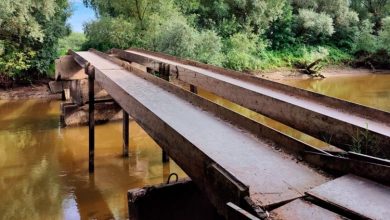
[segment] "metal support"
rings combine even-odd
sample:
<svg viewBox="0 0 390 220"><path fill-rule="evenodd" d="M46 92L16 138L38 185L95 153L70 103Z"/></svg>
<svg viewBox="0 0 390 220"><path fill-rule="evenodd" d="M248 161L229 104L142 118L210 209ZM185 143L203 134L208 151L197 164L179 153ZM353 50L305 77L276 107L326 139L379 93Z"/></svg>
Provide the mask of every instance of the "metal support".
<svg viewBox="0 0 390 220"><path fill-rule="evenodd" d="M123 112L123 157L129 157L129 115L124 109Z"/></svg>
<svg viewBox="0 0 390 220"><path fill-rule="evenodd" d="M159 77L169 82L170 78L170 66L171 65L167 64L160 63L159 66ZM162 153L162 162L165 163L169 162L169 157L167 153L163 150Z"/></svg>
<svg viewBox="0 0 390 220"><path fill-rule="evenodd" d="M191 84L190 85L190 91L195 94L198 94L198 90L197 87Z"/></svg>
<svg viewBox="0 0 390 220"><path fill-rule="evenodd" d="M88 75L88 80L89 108L89 172L92 173L94 172L94 160L95 140L95 130L94 105L94 91L95 73L95 69L87 64L86 68L86 72Z"/></svg>

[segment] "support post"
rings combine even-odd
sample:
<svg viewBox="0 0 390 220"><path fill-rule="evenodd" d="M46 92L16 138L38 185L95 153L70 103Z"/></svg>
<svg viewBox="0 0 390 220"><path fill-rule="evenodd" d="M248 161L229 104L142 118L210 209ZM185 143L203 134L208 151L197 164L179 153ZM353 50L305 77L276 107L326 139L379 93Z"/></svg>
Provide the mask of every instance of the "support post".
<svg viewBox="0 0 390 220"><path fill-rule="evenodd" d="M129 157L129 115L123 108L122 112L123 110L123 157Z"/></svg>
<svg viewBox="0 0 390 220"><path fill-rule="evenodd" d="M159 74L160 78L161 78L169 82L170 70L170 65L161 63L159 65ZM162 153L162 162L165 163L169 162L169 157L167 153L163 150Z"/></svg>
<svg viewBox="0 0 390 220"><path fill-rule="evenodd" d="M88 75L88 84L89 104L89 172L92 173L94 172L94 160L95 140L95 130L94 105L95 102L94 97L94 91L95 73L95 69L89 65L87 65L86 68L86 72Z"/></svg>
<svg viewBox="0 0 390 220"><path fill-rule="evenodd" d="M191 84L190 87L190 91L195 94L198 94L198 90L197 87Z"/></svg>

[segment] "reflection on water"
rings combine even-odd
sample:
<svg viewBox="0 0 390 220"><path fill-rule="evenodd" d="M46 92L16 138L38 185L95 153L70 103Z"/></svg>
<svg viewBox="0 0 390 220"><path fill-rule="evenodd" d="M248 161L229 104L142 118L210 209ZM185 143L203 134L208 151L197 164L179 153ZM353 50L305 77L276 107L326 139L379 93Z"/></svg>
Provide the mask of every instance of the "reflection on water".
<svg viewBox="0 0 390 220"><path fill-rule="evenodd" d="M111 123L96 127L96 149L95 174L90 176L88 172L88 134L87 127L80 127L61 129L59 125L59 102L30 101L20 102L0 101L0 219L97 219L127 219L127 189L165 182L170 173L175 172L181 177L186 176L174 162L164 165L161 161L161 149L145 133L135 122L130 123L130 159L124 159L120 156L122 143L121 123ZM286 82L289 84L390 111L390 75L371 75L367 76L339 77L316 80L312 79ZM254 120L281 131L289 135L323 149L332 150L332 146L297 131L275 121L223 99L205 91L199 89L199 94L204 97Z"/></svg>
<svg viewBox="0 0 390 220"><path fill-rule="evenodd" d="M16 102L10 102L0 101L0 219L87 219L91 218L104 219L127 219L126 191L132 188L165 182L171 172L179 173L179 177L186 177L182 170L173 162L163 165L161 161L161 150L144 132L136 123L132 122L130 126L130 159L121 158L122 135L121 123L112 123L96 127L96 172L91 177L88 173L88 132L86 127L59 129L59 102L30 101Z"/></svg>
<svg viewBox="0 0 390 220"><path fill-rule="evenodd" d="M357 103L376 108L390 112L390 74L364 74L353 76L349 75L330 77L323 79L290 80L283 81L283 83L301 88L306 89L331 96Z"/></svg>

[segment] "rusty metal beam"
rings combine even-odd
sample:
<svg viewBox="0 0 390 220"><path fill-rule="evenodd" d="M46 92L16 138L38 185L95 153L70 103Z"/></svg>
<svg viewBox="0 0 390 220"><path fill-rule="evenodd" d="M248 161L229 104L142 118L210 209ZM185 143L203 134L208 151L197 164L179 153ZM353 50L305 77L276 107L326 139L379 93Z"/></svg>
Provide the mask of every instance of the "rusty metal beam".
<svg viewBox="0 0 390 220"><path fill-rule="evenodd" d="M114 49L111 52L122 59L144 65L150 69L157 69L159 63L169 64L172 75L185 82L205 89L231 101L279 121L291 127L325 141L329 141L333 144L344 149L349 150L355 139L367 133L376 142L375 147L380 148L383 153L382 157L390 157L390 113L378 110L315 93L244 74L212 66L191 61L184 60L166 55L138 50L132 49L129 51Z"/></svg>

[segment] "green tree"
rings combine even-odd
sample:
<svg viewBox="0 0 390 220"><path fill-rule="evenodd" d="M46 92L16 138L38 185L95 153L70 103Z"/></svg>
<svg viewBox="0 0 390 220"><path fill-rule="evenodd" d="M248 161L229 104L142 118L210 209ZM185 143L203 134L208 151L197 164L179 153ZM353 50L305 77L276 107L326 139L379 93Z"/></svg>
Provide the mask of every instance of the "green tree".
<svg viewBox="0 0 390 220"><path fill-rule="evenodd" d="M67 0L49 0L45 1L41 0L4 0L0 2L0 41L6 46L0 59L0 74L9 78L18 79L28 79L35 75L41 75L47 72L57 54L58 38L68 34L69 30L65 23L67 18L70 14L69 6Z"/></svg>
<svg viewBox="0 0 390 220"><path fill-rule="evenodd" d="M378 41L377 36L373 34L374 32L373 27L374 29L374 24L368 20L364 20L361 25L357 34L356 38L355 47L355 51L358 52L362 51L363 52L367 52L372 53L376 51L378 46Z"/></svg>
<svg viewBox="0 0 390 220"><path fill-rule="evenodd" d="M121 17L111 18L113 17L102 17L98 20L92 21L84 25L85 34L88 40L84 45L84 49L93 48L104 51L108 50L112 48L119 48L123 49L132 46L136 46L136 41L134 37L136 32L135 28L135 24L130 22L126 20Z"/></svg>
<svg viewBox="0 0 390 220"><path fill-rule="evenodd" d="M382 30L380 30L379 35L379 41L382 48L387 50L389 53L390 55L390 17L385 17L382 22L383 26L382 25Z"/></svg>

